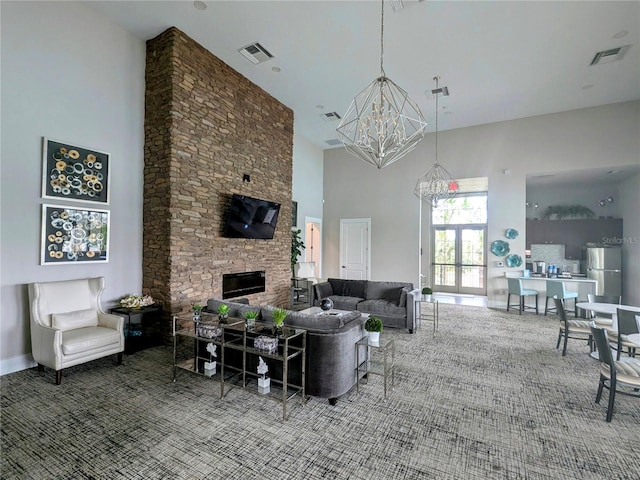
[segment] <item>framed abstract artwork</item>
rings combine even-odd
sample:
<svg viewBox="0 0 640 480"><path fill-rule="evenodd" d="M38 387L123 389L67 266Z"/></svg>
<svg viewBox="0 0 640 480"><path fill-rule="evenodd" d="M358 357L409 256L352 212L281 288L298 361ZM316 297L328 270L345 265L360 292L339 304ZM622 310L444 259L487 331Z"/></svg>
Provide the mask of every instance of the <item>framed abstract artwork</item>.
<svg viewBox="0 0 640 480"><path fill-rule="evenodd" d="M86 147L77 146L43 137L43 154L42 197L95 203L109 204L109 175L110 171L109 154Z"/></svg>
<svg viewBox="0 0 640 480"><path fill-rule="evenodd" d="M42 213L41 265L48 265L95 262L107 262L109 254L109 211L89 208L42 204Z"/></svg>

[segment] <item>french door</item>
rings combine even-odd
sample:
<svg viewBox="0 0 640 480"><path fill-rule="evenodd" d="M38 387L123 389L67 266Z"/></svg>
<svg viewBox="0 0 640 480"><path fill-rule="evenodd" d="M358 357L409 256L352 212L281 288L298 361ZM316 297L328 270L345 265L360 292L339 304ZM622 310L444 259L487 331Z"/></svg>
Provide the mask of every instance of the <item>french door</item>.
<svg viewBox="0 0 640 480"><path fill-rule="evenodd" d="M433 289L439 292L486 295L486 258L485 253L486 225L464 225L445 225L432 227L432 243L433 247L432 256L432 267Z"/></svg>

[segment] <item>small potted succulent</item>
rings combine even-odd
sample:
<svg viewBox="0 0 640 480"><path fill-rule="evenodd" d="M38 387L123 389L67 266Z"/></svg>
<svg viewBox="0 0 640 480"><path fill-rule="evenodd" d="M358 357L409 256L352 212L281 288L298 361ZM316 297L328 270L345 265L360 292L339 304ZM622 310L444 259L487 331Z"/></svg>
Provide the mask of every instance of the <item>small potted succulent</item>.
<svg viewBox="0 0 640 480"><path fill-rule="evenodd" d="M365 329L368 333L370 343L378 343L379 341L380 334L383 330L383 324L381 319L374 316L370 316L365 323Z"/></svg>
<svg viewBox="0 0 640 480"><path fill-rule="evenodd" d="M259 316L259 311L249 310L244 313L244 317L246 321L246 328L249 329L253 329L255 326L255 322L258 316Z"/></svg>
<svg viewBox="0 0 640 480"><path fill-rule="evenodd" d="M423 287L422 290L423 300L426 301L430 302L432 298L433 291L431 287Z"/></svg>
<svg viewBox="0 0 640 480"><path fill-rule="evenodd" d="M198 304L194 304L192 308L193 310L193 319L199 322L203 308L203 306Z"/></svg>
<svg viewBox="0 0 640 480"><path fill-rule="evenodd" d="M284 325L284 321L288 313L285 309L280 308L276 308L273 312L273 321L275 329L276 334L281 333L283 325Z"/></svg>
<svg viewBox="0 0 640 480"><path fill-rule="evenodd" d="M220 304L222 305L219 305L217 310L218 314L218 319L220 324L224 324L227 323L227 319L229 314L229 306L225 304Z"/></svg>

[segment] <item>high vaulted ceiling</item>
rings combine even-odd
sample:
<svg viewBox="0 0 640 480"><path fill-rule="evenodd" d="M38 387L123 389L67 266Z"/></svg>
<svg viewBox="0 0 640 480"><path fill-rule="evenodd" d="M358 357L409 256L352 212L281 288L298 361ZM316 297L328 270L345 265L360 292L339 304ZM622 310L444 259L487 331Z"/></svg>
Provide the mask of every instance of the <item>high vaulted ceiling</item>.
<svg viewBox="0 0 640 480"><path fill-rule="evenodd" d="M451 95L440 99L439 129L444 130L640 99L640 2L588 1L413 1L387 0L385 4L384 67L385 73L417 102L429 124L428 131L434 131L435 103L429 92L434 86L433 76L440 75L440 86L447 86ZM196 9L193 1L90 1L85 3L142 39L150 39L172 26L179 28L233 68L294 110L296 132L321 148L331 148L326 141L336 139L337 122L327 122L320 115L329 112L345 113L353 97L380 74L380 25L381 1L308 1L204 1L206 10ZM239 53L238 49L257 41L275 57L255 66ZM623 60L589 66L597 52L631 44ZM397 13L392 6L404 3Z"/></svg>

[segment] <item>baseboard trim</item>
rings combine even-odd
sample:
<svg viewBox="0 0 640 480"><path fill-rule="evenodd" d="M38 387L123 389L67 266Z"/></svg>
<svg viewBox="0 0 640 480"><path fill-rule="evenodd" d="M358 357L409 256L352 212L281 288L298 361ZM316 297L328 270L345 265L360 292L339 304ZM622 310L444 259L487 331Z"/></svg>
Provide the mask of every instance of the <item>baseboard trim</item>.
<svg viewBox="0 0 640 480"><path fill-rule="evenodd" d="M0 375L4 375L27 369L34 367L37 365L30 353L18 356L0 360Z"/></svg>

